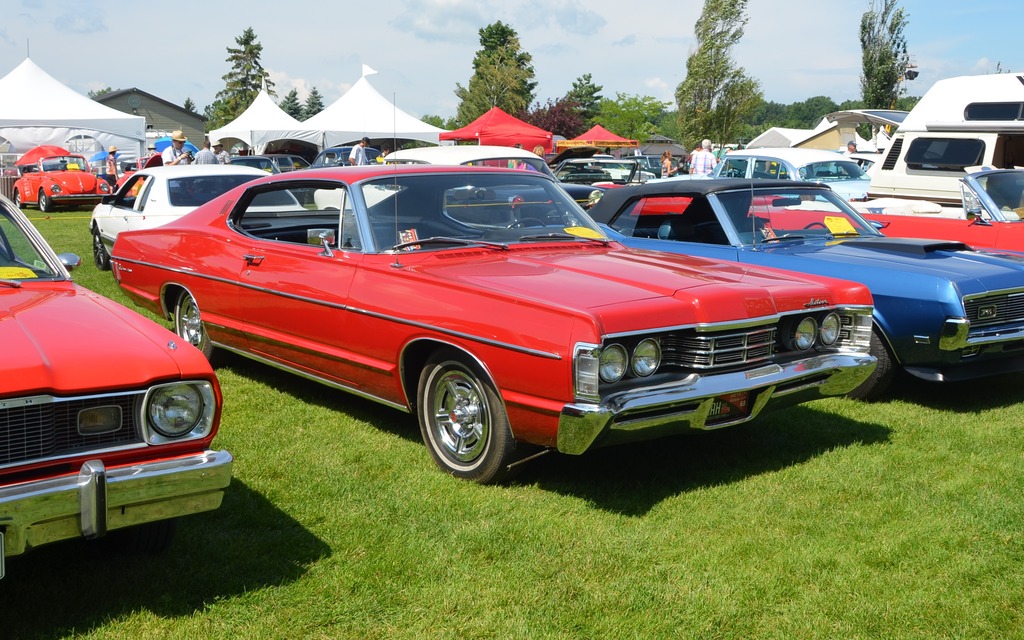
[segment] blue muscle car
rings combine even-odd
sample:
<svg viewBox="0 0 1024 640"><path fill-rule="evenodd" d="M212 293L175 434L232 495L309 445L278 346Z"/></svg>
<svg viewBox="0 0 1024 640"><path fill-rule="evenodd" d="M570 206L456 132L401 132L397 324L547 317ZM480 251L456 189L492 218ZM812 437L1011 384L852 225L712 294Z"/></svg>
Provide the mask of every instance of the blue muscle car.
<svg viewBox="0 0 1024 640"><path fill-rule="evenodd" d="M871 352L880 362L874 374L850 396L872 400L884 394L899 368L919 378L932 381L960 380L1024 370L1024 258L1019 254L978 251L960 242L886 237L826 186L811 183L775 180L720 179L693 181L662 181L609 190L589 212L616 238L628 246L728 260L857 281L867 285L875 298L874 327Z"/></svg>

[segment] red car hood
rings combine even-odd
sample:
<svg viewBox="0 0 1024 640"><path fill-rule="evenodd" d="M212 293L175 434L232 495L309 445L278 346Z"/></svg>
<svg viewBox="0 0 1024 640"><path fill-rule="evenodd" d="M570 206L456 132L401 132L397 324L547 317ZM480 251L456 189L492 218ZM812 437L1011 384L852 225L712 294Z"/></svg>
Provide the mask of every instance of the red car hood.
<svg viewBox="0 0 1024 640"><path fill-rule="evenodd" d="M109 300L70 283L48 284L30 283L18 288L0 288L0 343L2 350L0 397L12 397L42 393L58 395L108 391L139 387L151 381L189 377L212 378L211 368L199 352L163 327ZM173 340L177 348L168 346Z"/></svg>
<svg viewBox="0 0 1024 640"><path fill-rule="evenodd" d="M864 286L854 283L733 263L711 262L698 258L649 251L584 249L577 252L565 252L563 247L557 251L528 248L493 254L492 261L430 260L413 267L431 277L493 291L496 295L519 294L522 298L555 306L574 308L603 316L608 321L617 316L626 317L630 308L640 301L648 301L648 308L672 313L679 323L702 323L761 317L781 312L806 309L829 304L872 304L870 294ZM665 324L666 318L651 318L652 325ZM651 306L650 301L663 300L663 305Z"/></svg>
<svg viewBox="0 0 1024 640"><path fill-rule="evenodd" d="M72 193L91 193L96 190L97 180L97 176L91 173L84 171L60 171L45 174L68 189Z"/></svg>

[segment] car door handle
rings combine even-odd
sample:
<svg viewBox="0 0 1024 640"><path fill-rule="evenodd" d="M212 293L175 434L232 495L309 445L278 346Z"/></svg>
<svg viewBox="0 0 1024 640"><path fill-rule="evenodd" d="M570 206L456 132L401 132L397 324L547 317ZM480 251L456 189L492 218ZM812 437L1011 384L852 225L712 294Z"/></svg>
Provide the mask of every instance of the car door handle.
<svg viewBox="0 0 1024 640"><path fill-rule="evenodd" d="M249 254L243 256L248 265L253 266L259 266L263 261L265 256L260 256Z"/></svg>

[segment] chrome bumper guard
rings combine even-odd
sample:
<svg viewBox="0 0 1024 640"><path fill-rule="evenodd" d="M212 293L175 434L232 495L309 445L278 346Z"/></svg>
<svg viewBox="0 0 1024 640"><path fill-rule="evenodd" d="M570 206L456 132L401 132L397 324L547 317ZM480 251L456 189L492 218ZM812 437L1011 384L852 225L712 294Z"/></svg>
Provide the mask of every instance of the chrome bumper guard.
<svg viewBox="0 0 1024 640"><path fill-rule="evenodd" d="M654 438L695 429L711 430L746 422L754 418L767 408L779 408L816 399L846 394L856 388L869 377L876 367L876 358L865 354L834 353L815 356L781 365L773 364L752 370L708 375L694 374L681 381L631 390L605 398L601 404L569 404L564 406L560 415L557 439L558 451L569 454L581 454L596 446ZM720 420L711 419L712 411L722 396L749 391L749 410L742 416Z"/></svg>
<svg viewBox="0 0 1024 640"><path fill-rule="evenodd" d="M229 452L209 450L198 454L156 462L108 468L99 459L84 462L78 473L0 488L0 530L4 535L4 547L0 556L14 556L44 544L80 537L95 538L113 530L215 509L220 506L225 488L230 484L233 459Z"/></svg>

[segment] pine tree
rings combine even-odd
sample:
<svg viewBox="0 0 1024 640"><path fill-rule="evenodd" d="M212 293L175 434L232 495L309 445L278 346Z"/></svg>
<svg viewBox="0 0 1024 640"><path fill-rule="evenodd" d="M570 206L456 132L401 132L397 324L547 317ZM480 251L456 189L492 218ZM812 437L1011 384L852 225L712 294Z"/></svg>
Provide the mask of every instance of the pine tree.
<svg viewBox="0 0 1024 640"><path fill-rule="evenodd" d="M282 110L294 118L298 120L302 119L303 113L303 109L302 105L299 101L296 89L293 89L287 93L285 97L278 105Z"/></svg>
<svg viewBox="0 0 1024 640"><path fill-rule="evenodd" d="M261 88L265 88L269 96L275 96L273 89L274 84L269 78L269 73L261 66L260 57L263 47L257 40L252 27L245 29L242 35L235 39L238 48L227 47L228 55L226 61L231 64L231 70L221 78L225 81L225 88L218 93L213 104L205 109L208 116L207 128L212 129L222 126L235 118L251 105Z"/></svg>
<svg viewBox="0 0 1024 640"><path fill-rule="evenodd" d="M324 109L324 105L322 97L316 87L313 87L310 92L302 108L302 119L305 120L319 113Z"/></svg>

